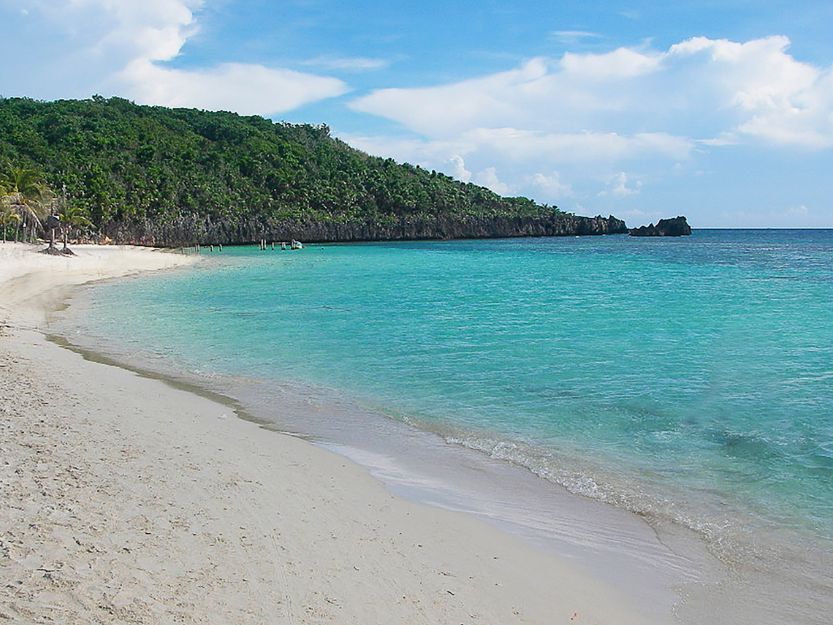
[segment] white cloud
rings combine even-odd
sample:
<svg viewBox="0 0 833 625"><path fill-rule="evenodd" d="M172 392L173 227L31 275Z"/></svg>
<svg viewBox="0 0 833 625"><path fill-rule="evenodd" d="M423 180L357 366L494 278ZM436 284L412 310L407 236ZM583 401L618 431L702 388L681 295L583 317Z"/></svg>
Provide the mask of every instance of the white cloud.
<svg viewBox="0 0 833 625"><path fill-rule="evenodd" d="M630 227L643 225L654 224L661 219L675 216L663 210L644 210L641 208L625 208L620 204L616 211L616 216L624 220ZM691 216L687 217L691 220Z"/></svg>
<svg viewBox="0 0 833 625"><path fill-rule="evenodd" d="M96 93L124 95L141 103L230 110L246 114L273 114L283 112L315 100L341 95L349 89L338 79L257 64L223 63L208 67L172 67L169 63L179 57L186 42L199 32L198 15L204 0L30 0L26 7L44 17L39 30L49 33L49 44L36 48L38 83L67 88L57 96L87 96ZM26 77L18 76L19 82L25 85ZM41 95L41 88L32 95Z"/></svg>
<svg viewBox="0 0 833 625"><path fill-rule="evenodd" d="M351 108L390 119L430 139L445 139L465 133L513 128L536 134L674 136L678 142L714 146L731 136L810 148L833 146L833 71L796 60L788 52L789 41L784 37L770 37L742 43L698 37L675 44L665 51L624 47L602 54L568 52L558 59L534 58L511 70L434 87L381 89L352 101Z"/></svg>
<svg viewBox="0 0 833 625"><path fill-rule="evenodd" d="M498 124L501 119L514 119L522 112L517 109L514 97L506 92L511 91L521 92L536 89L537 81L547 75L546 61L542 59L532 59L517 69L484 77L436 87L403 89L399 88L381 89L353 101L350 105L354 110L370 113L398 121L413 130L431 136L454 134L462 127L466 128L481 124L488 125Z"/></svg>
<svg viewBox="0 0 833 625"><path fill-rule="evenodd" d="M564 74L571 76L576 80L605 81L620 81L654 72L658 69L663 59L662 54L651 52L647 53L627 48L620 48L611 52L600 54L585 54L565 53L561 59L559 65Z"/></svg>
<svg viewBox="0 0 833 625"><path fill-rule="evenodd" d="M137 59L152 61L168 61L178 56L187 39L197 32L196 22L194 12L202 8L203 0L143 0L139 1L123 0L70 0L69 6L75 8L87 8L105 15L113 20L114 26L96 45L97 51L103 54L122 48L130 50L129 54Z"/></svg>
<svg viewBox="0 0 833 625"><path fill-rule="evenodd" d="M581 30L559 30L551 32L550 36L554 40L564 44L575 44L585 40L601 39L602 35L594 32Z"/></svg>
<svg viewBox="0 0 833 625"><path fill-rule="evenodd" d="M739 135L759 139L773 144L792 145L808 148L823 148L833 146L833 67L821 68L796 60L788 52L790 40L782 36L775 36L742 43L696 37L671 47L667 57L699 60L703 67L701 84L717 95L715 104L735 111L740 121L734 129Z"/></svg>
<svg viewBox="0 0 833 625"><path fill-rule="evenodd" d="M539 172L534 174L531 179L531 184L541 190L547 201L570 197L574 194L571 184L563 182L559 171L554 171L549 176Z"/></svg>
<svg viewBox="0 0 833 625"><path fill-rule="evenodd" d="M707 146L717 147L733 145L737 145L741 142L737 132L730 131L726 131L717 136L705 139L698 140L697 143Z"/></svg>
<svg viewBox="0 0 833 625"><path fill-rule="evenodd" d="M568 52L558 58L534 57L514 68L453 83L417 88L378 89L349 103L353 110L387 118L412 134L407 139L364 138L386 156L417 161L425 167L457 172L454 155L465 159L466 171L501 173L500 184L535 197L556 197L557 185L548 191L545 180L531 172L558 171L570 176L573 199L624 200L642 192L642 183L623 172L637 162L640 170L674 174L674 163L686 163L730 146L752 149L763 145L811 151L833 147L833 69L800 61L789 54L789 40L776 36L741 42L698 37L679 42L662 51L648 44L601 53ZM599 171L619 171L614 177L600 183ZM563 31L559 36L580 38L593 33Z"/></svg>
<svg viewBox="0 0 833 625"><path fill-rule="evenodd" d="M479 129L465 133L452 140L438 140L359 135L339 133L338 137L351 145L371 154L417 164L427 169L437 169L465 182L471 181L498 191L526 194L549 202L567 198L578 198L581 193L564 181L559 166L573 169L572 177L596 178L587 174L596 168L626 161L643 161L657 156L677 162L687 159L694 148L690 142L666 135L638 134L630 137L613 134L544 134L509 128L496 129ZM596 197L626 197L627 193L614 193L607 179L601 185L594 179L593 188L582 191ZM551 168L549 174L540 172L529 175L543 166ZM641 184L625 187L637 192ZM497 171L501 171L501 177L497 179Z"/></svg>
<svg viewBox="0 0 833 625"><path fill-rule="evenodd" d="M382 69L390 66L391 62L387 59L363 57L344 57L324 55L303 61L302 65L317 67L330 70L338 70L356 72L370 71Z"/></svg>
<svg viewBox="0 0 833 625"><path fill-rule="evenodd" d="M394 158L401 161L423 166L428 169L440 169L445 171L447 165L453 164L453 156L465 157L476 148L461 139L446 141L439 140L431 141L419 138L406 138L386 136L378 136L349 133L339 133L335 131L336 136L348 144L371 155Z"/></svg>
<svg viewBox="0 0 833 625"><path fill-rule="evenodd" d="M473 182L477 184L488 188L499 195L508 195L510 192L510 186L505 183L498 178L497 172L495 167L489 167L479 172L473 177Z"/></svg>
<svg viewBox="0 0 833 625"><path fill-rule="evenodd" d="M458 154L454 154L449 160L452 166L452 176L457 179L463 182L469 182L471 179L472 173L466 169L464 159Z"/></svg>
<svg viewBox="0 0 833 625"><path fill-rule="evenodd" d="M462 142L470 146L470 151L477 149L488 149L520 162L532 161L543 158L549 162L584 162L617 161L657 154L670 158L683 159L687 157L693 146L689 140L661 133L640 133L628 136L615 133L545 133L513 128L478 128L461 134Z"/></svg>
<svg viewBox="0 0 833 625"><path fill-rule="evenodd" d="M608 189L599 193L600 196L611 195L618 198L622 198L638 194L640 193L642 186L642 182L638 180L635 181L629 186L630 181L628 175L624 172L620 172L611 177Z"/></svg>
<svg viewBox="0 0 833 625"><path fill-rule="evenodd" d="M290 110L309 102L333 96L343 92L344 88L340 81L330 78L314 76L284 69L272 69L259 65L228 63L207 70L193 71L165 68L146 61L137 61L130 64L121 75L131 87L131 96L139 102L175 107L196 107L214 110L230 110L245 115L259 114L263 115Z"/></svg>

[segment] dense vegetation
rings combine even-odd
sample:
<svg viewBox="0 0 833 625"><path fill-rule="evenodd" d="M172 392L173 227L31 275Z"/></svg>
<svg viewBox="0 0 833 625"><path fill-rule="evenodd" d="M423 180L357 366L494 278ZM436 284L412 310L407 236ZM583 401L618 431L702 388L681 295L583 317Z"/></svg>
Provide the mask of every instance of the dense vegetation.
<svg viewBox="0 0 833 625"><path fill-rule="evenodd" d="M280 224L315 224L324 238L339 238L331 225L349 225L352 239L387 231L401 223L417 222L424 224L498 220L551 220L561 214L553 207L541 206L526 198L502 198L482 187L458 182L443 174L365 154L330 136L327 126L295 125L229 113L141 106L119 98L106 99L95 96L91 100L44 102L18 98L0 99L0 161L41 170L47 184L56 191L63 188L70 204L88 215L99 231L121 233L123 238L150 235L166 244L212 236L234 243L261 236L256 230L280 231Z"/></svg>

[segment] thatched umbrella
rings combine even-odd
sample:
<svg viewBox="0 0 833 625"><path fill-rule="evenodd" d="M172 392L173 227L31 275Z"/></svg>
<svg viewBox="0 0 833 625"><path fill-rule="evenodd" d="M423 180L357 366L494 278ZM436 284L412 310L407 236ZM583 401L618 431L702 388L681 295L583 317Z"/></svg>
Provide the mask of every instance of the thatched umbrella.
<svg viewBox="0 0 833 625"><path fill-rule="evenodd" d="M62 251L55 247L54 242L54 234L56 229L61 227L61 221L59 217L53 213L46 218L44 222L45 229L49 231L50 235L48 247L41 252L52 255L63 255Z"/></svg>

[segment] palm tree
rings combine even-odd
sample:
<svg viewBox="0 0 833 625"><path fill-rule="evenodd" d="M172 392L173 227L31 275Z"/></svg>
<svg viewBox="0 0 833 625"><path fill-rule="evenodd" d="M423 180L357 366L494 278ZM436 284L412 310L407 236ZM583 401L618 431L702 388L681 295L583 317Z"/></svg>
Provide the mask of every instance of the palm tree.
<svg viewBox="0 0 833 625"><path fill-rule="evenodd" d="M2 181L0 181L0 225L2 225L3 233L3 243L5 243L7 239L7 228L12 220L12 214L5 187Z"/></svg>
<svg viewBox="0 0 833 625"><path fill-rule="evenodd" d="M88 228L94 226L86 211L81 206L68 204L64 199L59 212L62 224L63 246L63 254L72 254L68 248L68 233L71 228Z"/></svg>
<svg viewBox="0 0 833 625"><path fill-rule="evenodd" d="M12 224L19 225L21 217L15 212L13 212L9 203L5 201L6 197L2 197L3 201L0 205L0 226L2 226L2 242L6 244L7 238L7 232L8 226Z"/></svg>
<svg viewBox="0 0 833 625"><path fill-rule="evenodd" d="M29 168L8 166L4 171L0 172L0 187L12 211L18 215L23 225L25 240L27 227L30 229L30 236L34 237L36 230L42 230L41 218L45 213L49 192L39 172Z"/></svg>

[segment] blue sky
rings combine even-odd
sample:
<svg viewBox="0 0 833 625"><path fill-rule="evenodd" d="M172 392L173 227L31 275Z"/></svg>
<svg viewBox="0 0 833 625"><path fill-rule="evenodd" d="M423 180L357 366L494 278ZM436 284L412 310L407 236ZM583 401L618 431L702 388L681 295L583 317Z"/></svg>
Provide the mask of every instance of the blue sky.
<svg viewBox="0 0 833 625"><path fill-rule="evenodd" d="M368 152L422 165L512 195L525 195L581 214L614 213L634 225L683 213L698 227L833 227L833 3L724 1L676 2L435 2L337 2L329 0L0 0L0 22L27 50L0 66L0 95L47 99L118 95L143 103L234 111L296 122L327 123L335 135Z"/></svg>

